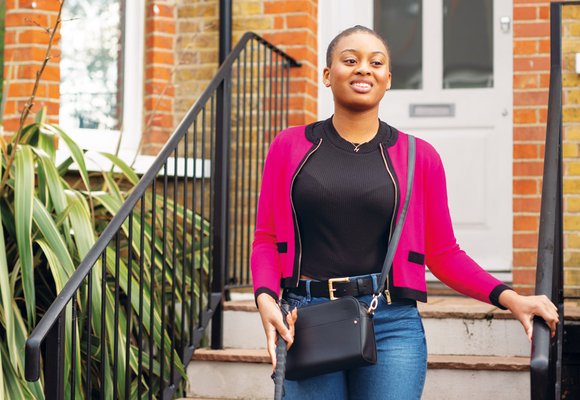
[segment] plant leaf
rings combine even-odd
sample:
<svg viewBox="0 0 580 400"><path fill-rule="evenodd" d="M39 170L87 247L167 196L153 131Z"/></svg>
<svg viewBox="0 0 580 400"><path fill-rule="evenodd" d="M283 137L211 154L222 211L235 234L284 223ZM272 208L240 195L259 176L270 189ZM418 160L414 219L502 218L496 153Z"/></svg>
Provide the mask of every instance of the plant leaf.
<svg viewBox="0 0 580 400"><path fill-rule="evenodd" d="M18 250L22 266L22 277L27 315L27 321L30 328L36 325L36 315L35 310L36 306L35 297L34 275L31 234L35 175L33 153L29 145L20 145L16 150L14 165L14 180L15 222Z"/></svg>
<svg viewBox="0 0 580 400"><path fill-rule="evenodd" d="M135 185L139 182L139 178L132 168L122 160L118 157L112 154L104 152L98 153L107 158L116 166L121 170L126 178L134 185Z"/></svg>

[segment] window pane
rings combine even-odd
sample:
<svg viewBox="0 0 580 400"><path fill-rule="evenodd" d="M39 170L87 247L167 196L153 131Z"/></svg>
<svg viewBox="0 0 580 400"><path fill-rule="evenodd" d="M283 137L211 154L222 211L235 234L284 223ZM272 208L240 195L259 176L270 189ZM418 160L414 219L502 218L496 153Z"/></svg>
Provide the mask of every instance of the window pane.
<svg viewBox="0 0 580 400"><path fill-rule="evenodd" d="M493 0L444 0L444 37L443 88L478 88L493 87Z"/></svg>
<svg viewBox="0 0 580 400"><path fill-rule="evenodd" d="M119 72L122 65L121 49L122 37L121 20L122 0L67 0L64 5L61 31L62 37L61 44L62 52L60 65L61 69L60 100L60 124L67 129L80 128L118 130L121 123L122 76Z"/></svg>
<svg viewBox="0 0 580 400"><path fill-rule="evenodd" d="M422 4L421 0L374 0L374 29L386 39L390 47L392 79L392 89L422 89Z"/></svg>

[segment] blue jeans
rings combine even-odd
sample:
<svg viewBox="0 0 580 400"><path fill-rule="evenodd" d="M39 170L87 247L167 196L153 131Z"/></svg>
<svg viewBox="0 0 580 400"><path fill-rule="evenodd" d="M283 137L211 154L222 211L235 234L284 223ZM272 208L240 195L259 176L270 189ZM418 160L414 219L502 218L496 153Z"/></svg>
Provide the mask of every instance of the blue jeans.
<svg viewBox="0 0 580 400"><path fill-rule="evenodd" d="M427 350L423 325L415 302L407 300L394 301L389 305L381 295L374 317L374 324L378 355L378 362L374 365L322 375L298 381L285 381L285 399L348 400L362 399L360 400L384 399L411 400L420 399L424 386L427 367ZM284 296L291 308L330 301L326 298L318 298L287 293ZM369 305L373 295L368 295L357 298Z"/></svg>

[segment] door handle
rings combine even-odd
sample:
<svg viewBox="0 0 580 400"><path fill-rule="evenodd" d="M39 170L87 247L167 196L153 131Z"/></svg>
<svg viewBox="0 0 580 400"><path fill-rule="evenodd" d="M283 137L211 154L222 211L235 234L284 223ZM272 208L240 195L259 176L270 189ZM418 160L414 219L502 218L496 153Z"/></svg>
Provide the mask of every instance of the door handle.
<svg viewBox="0 0 580 400"><path fill-rule="evenodd" d="M502 32L506 34L510 32L511 26L511 18L508 16L504 16L500 17L500 27L502 31Z"/></svg>

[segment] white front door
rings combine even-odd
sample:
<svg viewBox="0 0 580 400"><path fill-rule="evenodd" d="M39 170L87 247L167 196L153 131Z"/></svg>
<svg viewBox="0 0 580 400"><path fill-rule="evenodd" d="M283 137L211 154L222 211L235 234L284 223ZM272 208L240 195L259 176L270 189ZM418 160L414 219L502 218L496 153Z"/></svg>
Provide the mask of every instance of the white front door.
<svg viewBox="0 0 580 400"><path fill-rule="evenodd" d="M462 248L488 270L506 280L511 280L512 247L512 0L319 0L319 69L324 68L326 48L331 39L343 29L358 24L374 28L386 38L390 46L392 62L393 86L381 103L380 118L403 131L425 139L435 147L441 155L446 170L450 208L457 238ZM331 92L320 83L318 110L320 119L331 116L333 108Z"/></svg>

